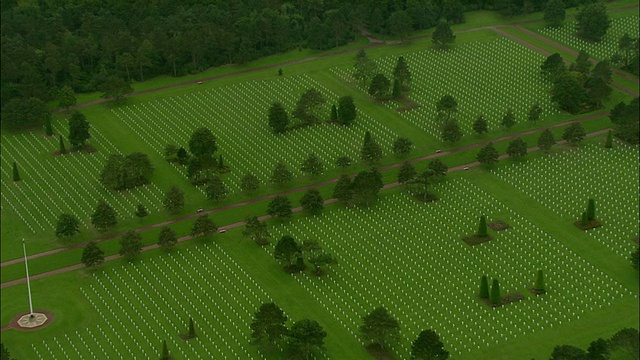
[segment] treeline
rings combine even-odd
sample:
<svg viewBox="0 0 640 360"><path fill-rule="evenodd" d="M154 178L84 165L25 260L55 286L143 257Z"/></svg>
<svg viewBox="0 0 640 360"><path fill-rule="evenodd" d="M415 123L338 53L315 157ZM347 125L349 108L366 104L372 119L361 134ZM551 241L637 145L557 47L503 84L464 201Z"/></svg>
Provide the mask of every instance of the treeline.
<svg viewBox="0 0 640 360"><path fill-rule="evenodd" d="M66 85L75 92L107 91L105 84L116 76L128 82L134 80L141 81L160 74L179 76L230 63L243 63L263 56L303 47L322 50L346 44L363 28L375 33L403 36L415 30L432 28L442 19L455 23L464 22L464 11L481 8L492 9L510 8L509 13L541 10L543 4L537 1L509 0L385 0L317 1L245 0L241 1L221 0L214 3L199 0L171 1L164 0L108 1L87 0L73 1L28 1L2 0L1 59L2 63L1 102L3 107L13 98L36 98L46 101L58 99L60 90ZM575 5L568 1L567 6Z"/></svg>

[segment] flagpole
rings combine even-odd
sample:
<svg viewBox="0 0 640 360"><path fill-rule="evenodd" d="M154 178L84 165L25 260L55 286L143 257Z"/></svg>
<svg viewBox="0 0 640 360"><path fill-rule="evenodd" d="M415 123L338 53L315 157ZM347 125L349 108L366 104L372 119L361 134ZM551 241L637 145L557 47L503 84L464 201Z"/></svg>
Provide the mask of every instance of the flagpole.
<svg viewBox="0 0 640 360"><path fill-rule="evenodd" d="M23 240L23 244L24 258L26 274L27 283L29 300L30 315L33 316L33 311L31 294L30 285L29 275L28 268L26 250L26 245L24 239Z"/></svg>

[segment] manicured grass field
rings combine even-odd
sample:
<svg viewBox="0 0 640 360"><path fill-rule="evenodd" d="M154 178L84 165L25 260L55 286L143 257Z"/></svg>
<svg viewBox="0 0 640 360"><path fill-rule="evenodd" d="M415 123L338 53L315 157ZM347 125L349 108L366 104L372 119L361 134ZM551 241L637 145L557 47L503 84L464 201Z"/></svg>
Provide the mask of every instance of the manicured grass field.
<svg viewBox="0 0 640 360"><path fill-rule="evenodd" d="M506 38L499 37L493 40L460 45L448 50L430 49L409 53L404 55L412 74L411 90L408 94L409 98L418 104L420 108L400 113L403 118L436 138L441 138L441 121L437 118L436 103L445 95L452 95L458 103L458 111L454 114L464 134L473 135L472 124L481 113L488 122L490 131L497 130L507 109L512 108L516 116L516 122L526 122L529 110L534 103L538 103L543 109L542 119L558 112L553 105L547 91L552 85L539 74L539 66L544 60L543 56ZM387 56L376 61L380 72L391 78L398 56ZM344 81L353 82L352 73L354 68L345 68L339 67L331 70ZM391 102L387 106L395 109L402 106Z"/></svg>
<svg viewBox="0 0 640 360"><path fill-rule="evenodd" d="M500 168L495 174L552 211L565 221L569 222L579 220L582 212L586 211L588 198L593 198L596 203L596 217L605 225L585 232L591 237L600 242L625 260L637 245L633 240L639 236L637 223L639 203L638 179L640 175L638 169L638 147L617 144L612 150L593 144L566 153L562 153L507 167Z"/></svg>
<svg viewBox="0 0 640 360"><path fill-rule="evenodd" d="M153 183L128 191L116 193L109 191L99 183L100 173L109 154L121 152L98 129L93 128L90 143L97 150L93 153L75 152L60 156L52 154L59 149L58 137L46 138L40 133L3 134L1 149L3 230L2 260L18 257L22 252L20 244L22 238L31 239L36 234L46 233L48 238L54 234L57 218L62 213L74 214L81 222L81 230L85 231L91 227L90 218L99 199L103 199L116 210L119 220L132 218L137 204L143 203L152 214L161 209L162 191ZM13 182L11 175L13 161L17 162L21 178L20 182ZM66 139L68 129L61 123L57 123L54 132L62 135ZM36 241L36 247L30 250L40 252L54 244L45 244ZM11 243L8 238L17 239Z"/></svg>
<svg viewBox="0 0 640 360"><path fill-rule="evenodd" d="M637 275L626 258L635 245L630 239L638 234L638 148L616 145L610 151L592 144L567 153L559 145L552 156L529 155L523 160L504 160L491 172L482 167L449 175L449 180L434 186L441 200L423 204L398 188L383 191L377 203L370 208L330 204L318 217L297 213L290 222L268 221L274 242L263 249L241 236L241 228L179 244L174 251L155 250L143 253L136 261L112 260L95 271L79 270L32 282L35 307L52 311L56 317L50 326L34 332L4 331L1 339L17 359L158 358L163 339L176 359L246 358L277 358L260 353L249 339L252 316L262 302L275 301L293 321L308 318L317 320L327 332L326 351L315 356L321 359L368 359L357 330L363 316L377 306L384 306L400 321L402 338L393 351L399 359L409 357L410 342L427 327L437 331L455 360L546 359L556 344L569 343L585 348L597 337L607 338L623 327L638 326ZM396 103L382 107L367 97L365 89L354 95L360 112L355 124L347 129L329 123L275 135L266 127L266 112L272 101L282 101L290 112L303 91L314 86L329 100L322 112L326 114L338 97L355 91L350 75L354 54L345 54L315 62L286 68L284 77L259 73L130 99L124 107L105 105L87 108L96 153L52 156L59 143L38 133L2 134L2 260L21 256L20 239L25 237L33 253L61 246L51 239L56 217L62 210L77 214L83 222L83 233L77 241L108 235L89 231L88 217L97 199L104 197L119 213L118 231L168 220L160 205L163 190L176 183L187 192L187 213L206 203L202 194L187 183L184 169L161 160L166 143L186 146L192 130L207 125L218 138L219 151L232 171L222 177L233 193L228 201L243 202L249 197L238 194L240 177L251 170L266 184L274 163L283 160L296 175L295 186L316 181L300 176L299 165L311 151L322 157L329 177L335 174L334 158L347 154L356 161L365 130L371 131L388 155L396 134L409 135L417 143L413 158L442 146L434 105L442 95L451 94L460 102L457 117L465 134L461 146L507 134L497 129L507 107L514 106L518 122L525 122L528 109L535 101L543 105L545 124L569 117L552 109L547 91L550 85L537 72L544 57L488 30L459 35L461 42L446 53L419 42L370 49L388 77L400 53L408 59L414 77L410 98L422 107L395 115ZM98 175L109 153L148 152L157 168L151 186L117 195L98 186ZM301 241L313 238L339 261L320 279L308 273L291 276L273 259L273 244L286 233ZM525 299L493 310L476 298L482 274L499 279L503 294L519 292ZM476 232L479 215L506 222L513 227L502 232L489 231L494 240L471 248L460 237ZM2 325L26 308L26 284L2 289ZM572 226L591 196L596 199L597 216L606 226L585 233ZM267 204L255 204L211 216L220 225L263 214ZM480 112L490 123L490 134L471 136L470 126ZM545 271L547 294L538 297L530 293L538 268ZM198 338L185 343L178 335L186 332L189 317L194 318ZM142 222L132 218L136 203L146 204L152 214ZM473 150L447 156L456 165L474 161ZM11 163L18 160L23 181L15 185L11 180ZM59 254L65 265L77 262L81 249ZM23 263L3 268L3 279L15 279ZM33 261L39 272L57 267L42 257ZM189 234L190 220L171 225L181 235ZM143 232L145 245L156 242L158 229ZM117 239L102 244L109 255L117 252ZM56 134L66 135L65 121L55 121ZM601 130L602 119L584 124L586 129ZM395 171L386 171L385 182L393 182ZM330 198L331 188L322 187L324 199ZM526 137L531 147L538 134ZM388 156L382 165L400 160ZM356 164L348 172L358 172L362 164ZM301 193L290 196L296 205ZM502 153L506 143L497 144Z"/></svg>
<svg viewBox="0 0 640 360"><path fill-rule="evenodd" d="M338 97L346 94L335 94L308 76L300 75L274 80L250 81L155 101L113 110L113 114L159 154L163 154L165 146L170 143L186 147L192 132L198 127L207 126L216 134L219 144L219 152L223 157L226 165L233 170L222 178L231 192L239 192L241 177L250 172L259 177L263 184L267 184L276 163L282 160L295 175L302 174L299 169L303 161L312 153L316 154L324 164L325 168L335 168L335 161L338 157L346 155L357 161L362 140L367 130L382 144L385 155L389 153L396 134L373 116L360 112L353 126L347 127L326 123L293 130L281 135L274 134L268 126L267 117L269 107L273 102L280 101L285 105L292 122L297 121L290 116L301 94L311 87L323 93L326 103L319 113L323 120L329 117L331 105L337 103ZM175 170L186 176L185 169L174 166Z"/></svg>
<svg viewBox="0 0 640 360"><path fill-rule="evenodd" d="M408 357L410 342L422 329L431 328L438 332L454 358L464 355L474 358L492 346L569 322L593 310L609 306L615 300L635 296L630 291L577 255L570 249L475 186L463 180L443 184L436 189L442 199L432 204L422 204L403 194L383 198L373 209L345 208L332 213L282 226L273 230L277 237L290 233L300 241L314 239L322 243L325 249L339 258L329 278L319 279L309 276L298 278L299 282L356 337L362 317L376 306L385 305L401 323L403 340L396 350L401 358ZM503 294L519 292L526 296L525 300L493 310L476 299L481 274L500 279ZM492 232L494 241L470 248L460 238L477 230L477 217L482 214L507 221L513 228L499 233ZM536 269L543 269L547 275L548 294L536 297L529 293Z"/></svg>
<svg viewBox="0 0 640 360"><path fill-rule="evenodd" d="M637 36L639 29L638 23L640 19L638 15L633 15L611 19L611 25L603 39L598 43L584 40L576 36L575 32L576 22L572 21L565 22L563 26L556 29L552 28L540 28L538 31L543 35L560 43L568 46L577 51L584 50L593 58L600 60L610 59L618 50L618 40L626 33L632 36ZM572 61L574 59L566 59Z"/></svg>
<svg viewBox="0 0 640 360"><path fill-rule="evenodd" d="M307 274L295 276L286 288L287 298L304 302L300 306L329 316L321 320L327 332L350 334L341 343L359 344L358 326L366 313L380 305L386 306L402 325L402 340L394 351L402 358L408 356L410 342L424 328L437 330L454 358L484 358L496 348L562 326L635 297L632 291L577 254L560 239L555 238L466 179L452 179L435 187L441 199L433 203L424 204L399 191L383 196L373 208L335 206L333 211L318 216L301 218L271 228L274 239L289 233L299 240L316 239L339 260L323 279ZM167 339L173 354L181 358L260 357L248 340L250 319L259 304L274 299L268 278L275 277L281 283L289 279L271 257L272 246L261 250L247 240L238 239L236 230L229 238L218 236L215 242L146 258L137 262L101 272L78 283L92 311L100 316L99 322L33 343L24 354L41 359L78 359L104 353L117 357L143 358L156 356L160 348L158 339ZM481 274L500 279L503 294L521 292L526 299L493 310L475 298ZM478 214L486 214L490 220L501 219L513 226L508 230L491 233L495 240L471 248L459 238L475 231ZM539 268L544 269L548 294L536 297L528 292ZM186 330L189 315L194 318L200 337L185 343L176 336ZM326 358L338 358L342 351L332 345L327 348ZM298 310L290 303L281 301L277 302L288 312ZM247 264L259 261L258 268Z"/></svg>

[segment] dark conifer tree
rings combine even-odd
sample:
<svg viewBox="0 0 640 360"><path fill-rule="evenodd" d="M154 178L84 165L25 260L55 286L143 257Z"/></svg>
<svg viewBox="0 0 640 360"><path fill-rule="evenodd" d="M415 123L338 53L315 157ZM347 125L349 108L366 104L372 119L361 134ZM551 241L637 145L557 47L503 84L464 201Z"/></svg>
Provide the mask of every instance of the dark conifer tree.
<svg viewBox="0 0 640 360"><path fill-rule="evenodd" d="M501 295L499 283L497 279L493 279L493 281L491 289L490 299L492 306L496 306L500 305L501 301Z"/></svg>
<svg viewBox="0 0 640 360"><path fill-rule="evenodd" d="M480 289L479 293L479 297L484 299L488 299L489 297L489 290L488 279L486 275L483 275L481 279Z"/></svg>
<svg viewBox="0 0 640 360"><path fill-rule="evenodd" d="M488 232L486 220L486 216L482 215L480 218L478 231L477 236L484 237L488 236Z"/></svg>
<svg viewBox="0 0 640 360"><path fill-rule="evenodd" d="M13 165L13 180L14 182L21 181L21 178L18 169L17 164L14 160Z"/></svg>

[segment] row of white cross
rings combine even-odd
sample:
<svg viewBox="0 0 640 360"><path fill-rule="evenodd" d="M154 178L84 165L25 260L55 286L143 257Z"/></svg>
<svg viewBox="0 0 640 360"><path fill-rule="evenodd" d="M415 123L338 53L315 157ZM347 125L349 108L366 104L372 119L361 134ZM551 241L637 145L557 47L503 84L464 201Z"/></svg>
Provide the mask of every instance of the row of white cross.
<svg viewBox="0 0 640 360"><path fill-rule="evenodd" d="M509 183L548 208L569 223L579 220L581 213L586 210L588 198L594 198L596 202L596 218L604 223L604 227L588 230L587 234L603 244L622 257L626 259L634 248L632 238L639 235L637 224L640 192L638 188L638 168L637 147L627 146L616 142L614 148L607 149L595 144L587 145L567 153L558 154L515 165L494 170L498 177Z"/></svg>
<svg viewBox="0 0 640 360"><path fill-rule="evenodd" d="M241 178L248 173L256 175L263 184L268 184L275 163L284 162L296 176L301 174L299 169L303 161L311 154L318 156L326 168L334 167L336 158L347 155L356 161L359 157L360 145L366 131L371 131L372 135L382 145L384 154L388 154L396 137L381 121L359 111L357 120L349 128L326 123L292 131L279 135L273 134L267 125L267 114L270 103L280 100L292 109L300 94L312 86L327 95L326 113L327 117L331 105L339 97L306 74L269 81L252 81L131 106L121 109L116 109L112 112L158 153L162 154L166 145L170 143L186 146L192 131L199 126L208 126L216 135L220 153L233 172L225 176L225 184L231 193L240 190Z"/></svg>
<svg viewBox="0 0 640 360"><path fill-rule="evenodd" d="M539 75L539 66L544 57L506 38L501 38L488 42L478 42L462 45L445 52L432 49L406 54L405 58L412 73L411 90L408 96L422 106L418 109L402 112L400 116L435 137L441 137L441 128L436 111L436 103L444 95L452 95L459 102L458 110L455 116L464 134L473 134L472 125L478 115L483 114L489 125L490 130L501 128L501 121L508 108L513 108L518 123L526 121L529 109L535 103L539 103L543 110L542 118L557 113L547 92L551 84ZM392 74L397 59L394 55L376 60L381 73ZM346 81L352 80L353 68L335 68L331 71L340 78ZM398 106L390 102L385 105L393 109ZM451 81L442 81L442 77L451 78Z"/></svg>
<svg viewBox="0 0 640 360"><path fill-rule="evenodd" d="M319 240L327 251L339 258L327 279L317 279L312 276L298 277L299 282L356 337L362 316L377 306L384 305L399 319L409 340L424 328L432 327L438 331L453 351L459 353L507 339L512 339L537 330L570 321L591 308L607 306L612 299L595 293L614 294L614 298L633 295L555 240L509 210L471 183L451 181L437 188L443 199L433 204L421 205L401 194L379 200L375 210L348 208L284 225L273 230L274 238L291 233L299 242L309 238ZM501 279L503 293L515 291L525 292L533 283L535 272L539 267L546 270L549 293L543 297L533 298L492 311L474 300L482 273ZM500 239L471 248L461 242L460 237L476 230L478 211L510 214L512 229L500 233ZM486 325L486 316L493 316L501 325L499 329L478 330ZM533 315L540 312L548 315L541 318ZM490 341L484 338L484 332L490 334ZM407 352L406 343L400 346ZM474 210L468 204L476 204Z"/></svg>
<svg viewBox="0 0 640 360"><path fill-rule="evenodd" d="M639 28L638 24L639 18L637 14L623 17L612 19L611 24L606 34L601 41L597 42L587 41L580 38L576 34L576 21L567 22L562 26L558 28L552 28L546 27L538 30L543 36L553 39L574 49L577 51L581 50L585 50L591 57L602 60L608 59L618 52L618 40L626 33L633 37L638 35ZM574 58L570 59L564 59L569 61L574 62Z"/></svg>

